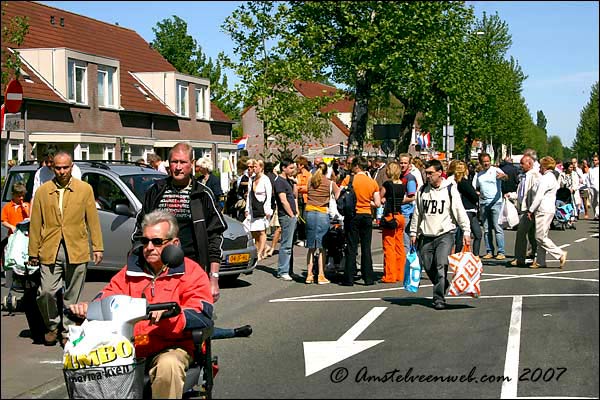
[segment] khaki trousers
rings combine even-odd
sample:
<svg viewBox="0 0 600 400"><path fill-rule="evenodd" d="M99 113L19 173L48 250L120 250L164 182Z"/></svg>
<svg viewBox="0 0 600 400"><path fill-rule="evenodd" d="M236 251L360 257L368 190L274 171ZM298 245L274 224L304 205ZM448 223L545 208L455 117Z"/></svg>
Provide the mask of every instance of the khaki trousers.
<svg viewBox="0 0 600 400"><path fill-rule="evenodd" d="M181 399L186 376L186 372L192 360L191 356L184 350L180 348L168 348L159 353L152 359L149 371L149 375L151 382L152 394L152 398L158 399L162 398L175 399Z"/></svg>
<svg viewBox="0 0 600 400"><path fill-rule="evenodd" d="M64 280L64 287L63 302L65 307L79 302L85 281L87 268L87 263L79 264L69 264L67 253L62 242L58 251L57 257L53 265L41 265L40 270L41 284L38 290L37 303L44 320L46 327L49 331L57 329L64 311L58 309L57 296L58 292L63 288L63 278ZM68 332L68 326L74 323L67 318L63 318L63 326L66 332ZM67 333L62 336L67 338Z"/></svg>

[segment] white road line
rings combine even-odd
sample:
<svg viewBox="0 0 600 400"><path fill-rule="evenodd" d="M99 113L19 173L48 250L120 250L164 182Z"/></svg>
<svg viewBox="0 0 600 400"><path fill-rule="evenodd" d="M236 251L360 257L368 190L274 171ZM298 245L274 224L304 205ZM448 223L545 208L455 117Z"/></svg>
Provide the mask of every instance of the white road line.
<svg viewBox="0 0 600 400"><path fill-rule="evenodd" d="M588 239L586 238L581 238L574 241L576 243L582 242Z"/></svg>
<svg viewBox="0 0 600 400"><path fill-rule="evenodd" d="M456 300L473 300L515 298L513 297L518 296L525 298L533 298L538 297L542 298L549 297L599 297L599 293L557 293L555 294L543 294L521 295L495 295L481 296L477 298L473 298L468 296L453 297L447 296L445 301ZM382 301L383 297L366 297L364 298L310 298L304 299L300 298L292 299L279 299L272 302L324 302L347 301ZM404 300L413 298L416 299L432 299L432 297L426 297L421 296L417 297L401 297L396 298Z"/></svg>
<svg viewBox="0 0 600 400"><path fill-rule="evenodd" d="M582 281L593 282L597 282L600 280L596 279L592 279L578 278L568 277L548 276L543 276L531 275L528 277L532 278L547 279L560 279L565 280Z"/></svg>
<svg viewBox="0 0 600 400"><path fill-rule="evenodd" d="M40 364L63 364L63 360L40 360Z"/></svg>
<svg viewBox="0 0 600 400"><path fill-rule="evenodd" d="M563 244L565 245L557 246L562 249L563 248L569 247L571 244Z"/></svg>
<svg viewBox="0 0 600 400"><path fill-rule="evenodd" d="M518 379L519 371L519 358L522 310L522 296L515 296L513 299L511 316L505 361L504 372L504 376L512 378L510 381L503 381L501 392L501 399L512 398L516 398L517 396Z"/></svg>
<svg viewBox="0 0 600 400"><path fill-rule="evenodd" d="M272 303L277 302L302 301L312 301L310 299L318 299L323 300L328 297L340 297L350 295L369 293L374 293L394 291L403 290L403 286L382 289L364 290L353 292L331 293L325 293L312 295L300 296L268 300ZM540 273L533 275L529 274L519 275L508 275L490 279L482 279L481 283L504 280L528 278L534 276L541 276L578 273L583 272L590 272L599 271L597 267L592 269L578 270L564 270ZM434 285L428 284L426 285L421 285L420 288L432 287Z"/></svg>

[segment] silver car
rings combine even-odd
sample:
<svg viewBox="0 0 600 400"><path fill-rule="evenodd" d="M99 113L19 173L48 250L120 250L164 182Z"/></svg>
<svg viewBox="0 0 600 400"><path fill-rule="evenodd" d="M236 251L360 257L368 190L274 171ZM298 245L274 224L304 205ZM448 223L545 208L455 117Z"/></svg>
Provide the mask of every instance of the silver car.
<svg viewBox="0 0 600 400"><path fill-rule="evenodd" d="M164 179L165 175L151 168L121 161L76 161L82 172L82 180L87 182L92 186L96 197L104 244L104 253L103 262L97 266L90 263L88 268L118 270L125 264L127 254L131 248L131 236L135 226L135 217L141 207L144 194L156 180ZM235 280L241 274L252 274L257 262L257 251L250 233L247 233L240 222L224 214L228 227L224 234L223 248L220 274L224 279ZM37 164L33 162L26 162L10 169L2 191L2 207L12 199L11 188L14 183L20 181L25 183L28 191L25 201L30 201ZM2 247L4 247L7 236L7 229L2 226Z"/></svg>

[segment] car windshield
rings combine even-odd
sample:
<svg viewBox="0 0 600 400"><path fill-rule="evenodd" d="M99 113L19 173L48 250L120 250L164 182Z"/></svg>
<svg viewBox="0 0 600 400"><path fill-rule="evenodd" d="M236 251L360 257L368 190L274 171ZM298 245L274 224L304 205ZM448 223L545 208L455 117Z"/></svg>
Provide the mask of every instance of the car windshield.
<svg viewBox="0 0 600 400"><path fill-rule="evenodd" d="M144 198L145 194L152 185L158 180L164 179L166 175L158 173L156 174L149 174L127 175L123 175L119 177L133 192L138 199L143 203Z"/></svg>

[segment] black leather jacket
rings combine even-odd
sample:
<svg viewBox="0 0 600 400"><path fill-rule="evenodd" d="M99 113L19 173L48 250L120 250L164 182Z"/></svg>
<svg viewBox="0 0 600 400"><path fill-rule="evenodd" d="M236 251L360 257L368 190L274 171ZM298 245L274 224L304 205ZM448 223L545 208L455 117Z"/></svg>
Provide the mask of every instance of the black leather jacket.
<svg viewBox="0 0 600 400"><path fill-rule="evenodd" d="M227 228L227 224L222 215L218 210L214 197L210 190L204 185L192 178L192 189L190 194L191 198L190 204L192 216L194 238L198 255L194 258L206 271L210 270L210 262L221 263L222 252L223 234ZM138 242L142 234L141 229L141 222L143 221L144 215L157 209L161 198L169 184L171 177L167 177L166 179L160 180L150 187L145 196L142 207L136 218L136 228L132 238L133 242Z"/></svg>

